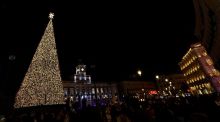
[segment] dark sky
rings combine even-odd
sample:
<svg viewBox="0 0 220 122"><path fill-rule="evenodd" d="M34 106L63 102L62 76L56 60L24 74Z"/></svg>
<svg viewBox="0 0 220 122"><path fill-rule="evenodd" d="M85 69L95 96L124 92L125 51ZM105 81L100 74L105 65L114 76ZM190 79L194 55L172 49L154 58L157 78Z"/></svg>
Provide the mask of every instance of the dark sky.
<svg viewBox="0 0 220 122"><path fill-rule="evenodd" d="M95 75L95 80L100 81L106 81L129 80L131 75L139 68L143 71L143 80L151 80L156 73L164 73L166 74L179 72L177 63L179 62L192 41L194 17L192 0L168 0L170 1L138 2L118 2L88 3L84 2L62 3L55 2L47 3L25 3L27 4L9 2L1 3L0 13L1 17L0 22L1 38L0 36L2 58L1 63L1 71L4 76L3 83L16 82L21 82L43 33L48 21L48 15L49 11L55 12L54 25L55 33L60 63L62 78L66 80L75 72L75 68L80 58L87 66L90 74ZM12 61L7 60L9 55L15 55L16 59Z"/></svg>

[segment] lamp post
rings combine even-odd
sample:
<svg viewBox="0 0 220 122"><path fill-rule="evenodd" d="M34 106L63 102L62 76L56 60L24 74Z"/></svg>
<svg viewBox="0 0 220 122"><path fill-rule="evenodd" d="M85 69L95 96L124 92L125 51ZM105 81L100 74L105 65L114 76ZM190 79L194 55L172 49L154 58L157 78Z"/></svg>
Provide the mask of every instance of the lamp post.
<svg viewBox="0 0 220 122"><path fill-rule="evenodd" d="M157 80L159 79L159 75L157 75L155 76Z"/></svg>
<svg viewBox="0 0 220 122"><path fill-rule="evenodd" d="M140 70L138 70L137 73L140 77L142 75L142 71Z"/></svg>
<svg viewBox="0 0 220 122"><path fill-rule="evenodd" d="M139 68L134 75L135 80L142 80L142 77L143 73Z"/></svg>
<svg viewBox="0 0 220 122"><path fill-rule="evenodd" d="M156 81L156 85L160 94L164 92L161 91L161 84L159 83L160 79L160 76L159 75L155 75Z"/></svg>

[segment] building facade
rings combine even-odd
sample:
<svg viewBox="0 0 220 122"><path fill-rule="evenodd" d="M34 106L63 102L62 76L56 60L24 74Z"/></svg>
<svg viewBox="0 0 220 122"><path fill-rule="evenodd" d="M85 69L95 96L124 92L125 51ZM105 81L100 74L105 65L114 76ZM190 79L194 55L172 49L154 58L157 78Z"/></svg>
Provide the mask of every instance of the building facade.
<svg viewBox="0 0 220 122"><path fill-rule="evenodd" d="M182 60L179 63L180 68L184 75L186 80L186 84L188 85L189 89L190 92L195 95L202 94L209 94L215 92L220 92L220 74L218 70L216 68L215 70L214 64L211 58L207 53L205 48L199 43L195 43L197 44L192 44L190 48L187 53L183 56Z"/></svg>
<svg viewBox="0 0 220 122"><path fill-rule="evenodd" d="M115 101L111 101L117 97L117 86L116 84L106 83L96 83L91 81L91 76L86 74L86 65L79 65L77 66L76 67L76 74L74 74L74 80L72 81L63 81L64 92L66 101L68 101L70 104L77 103L82 107L82 102L84 101L87 105L89 104L94 106L98 103L96 102L100 102L100 104L105 104L108 102L113 102Z"/></svg>
<svg viewBox="0 0 220 122"><path fill-rule="evenodd" d="M206 49L209 55L210 55L214 62L217 69L220 69L220 55L219 51L220 47L220 1L218 0L193 0L195 15L195 28L194 33L195 35L201 42Z"/></svg>

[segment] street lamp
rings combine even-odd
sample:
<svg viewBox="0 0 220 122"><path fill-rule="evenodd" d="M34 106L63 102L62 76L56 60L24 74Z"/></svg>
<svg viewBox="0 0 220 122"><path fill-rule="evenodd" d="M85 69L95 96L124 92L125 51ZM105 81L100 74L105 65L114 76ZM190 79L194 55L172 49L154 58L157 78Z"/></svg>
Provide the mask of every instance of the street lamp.
<svg viewBox="0 0 220 122"><path fill-rule="evenodd" d="M156 75L156 79L159 79L159 75Z"/></svg>
<svg viewBox="0 0 220 122"><path fill-rule="evenodd" d="M140 77L142 75L142 71L140 70L138 70L137 73Z"/></svg>
<svg viewBox="0 0 220 122"><path fill-rule="evenodd" d="M159 80L159 75L157 75L155 76L156 80L156 83L158 91L161 91Z"/></svg>

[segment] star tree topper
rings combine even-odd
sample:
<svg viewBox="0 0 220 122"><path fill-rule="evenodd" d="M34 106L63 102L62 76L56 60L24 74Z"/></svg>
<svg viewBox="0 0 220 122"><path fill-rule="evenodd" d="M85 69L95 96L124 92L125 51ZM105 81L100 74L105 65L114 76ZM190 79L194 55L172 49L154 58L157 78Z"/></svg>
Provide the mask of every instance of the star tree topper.
<svg viewBox="0 0 220 122"><path fill-rule="evenodd" d="M54 13L50 12L49 17L51 19L53 19L54 15Z"/></svg>

